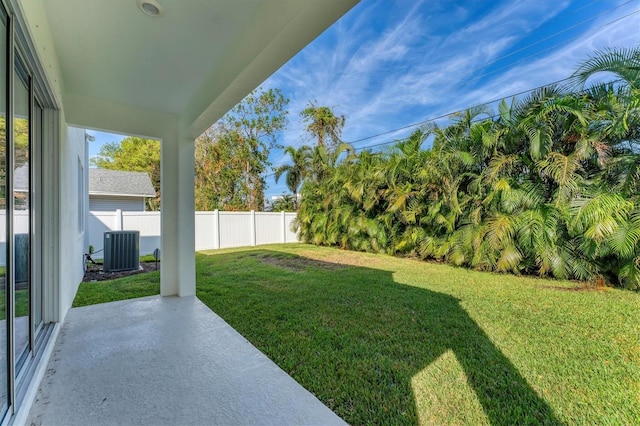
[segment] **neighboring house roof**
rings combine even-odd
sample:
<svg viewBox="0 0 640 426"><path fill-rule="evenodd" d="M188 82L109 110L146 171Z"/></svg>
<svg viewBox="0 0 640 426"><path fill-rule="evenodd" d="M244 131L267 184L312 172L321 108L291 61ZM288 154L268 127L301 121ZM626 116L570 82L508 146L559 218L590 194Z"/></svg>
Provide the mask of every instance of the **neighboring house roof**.
<svg viewBox="0 0 640 426"><path fill-rule="evenodd" d="M131 196L152 197L156 197L156 192L147 173L90 168L89 171L89 195L110 195Z"/></svg>

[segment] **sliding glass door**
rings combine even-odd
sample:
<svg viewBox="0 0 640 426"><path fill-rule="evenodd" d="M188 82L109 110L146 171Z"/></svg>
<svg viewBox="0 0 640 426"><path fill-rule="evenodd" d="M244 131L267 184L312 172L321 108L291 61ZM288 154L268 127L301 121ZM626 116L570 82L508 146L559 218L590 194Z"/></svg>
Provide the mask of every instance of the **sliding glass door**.
<svg viewBox="0 0 640 426"><path fill-rule="evenodd" d="M8 263L7 237L9 212L7 202L7 190L10 186L7 180L7 167L8 161L7 142L8 80L8 24L6 12L0 6L0 362L0 420L7 411L9 403L9 362L13 359L9 355L9 334L10 330L8 318L8 311L9 289L13 286L8 281L7 267Z"/></svg>
<svg viewBox="0 0 640 426"><path fill-rule="evenodd" d="M31 270L31 322L30 327L32 331L32 338L31 345L34 346L35 332L39 331L43 323L43 288L42 259L43 255L42 250L42 232L37 231L42 228L42 178L41 173L42 167L32 167L30 175L31 181L31 228L31 251L32 255ZM42 129L43 123L43 107L32 97L33 108L31 109L33 113L30 126L32 133L30 151L31 152L30 161L33 164L41 164L42 142L43 133Z"/></svg>
<svg viewBox="0 0 640 426"><path fill-rule="evenodd" d="M34 94L32 75L22 61L19 53L12 44L11 29L11 19L0 1L0 423L16 407L25 383L29 380L29 368L36 352L38 333L43 330L43 306L41 262L42 235L41 192L41 163L43 109L39 105Z"/></svg>
<svg viewBox="0 0 640 426"><path fill-rule="evenodd" d="M32 191L30 167L31 135L30 129L31 109L29 78L19 59L15 58L13 86L13 141L12 145L13 175L13 207L14 275L14 341L16 372L20 370L29 352L30 340L30 316L31 264L32 256L31 243L32 239L31 218L31 195Z"/></svg>

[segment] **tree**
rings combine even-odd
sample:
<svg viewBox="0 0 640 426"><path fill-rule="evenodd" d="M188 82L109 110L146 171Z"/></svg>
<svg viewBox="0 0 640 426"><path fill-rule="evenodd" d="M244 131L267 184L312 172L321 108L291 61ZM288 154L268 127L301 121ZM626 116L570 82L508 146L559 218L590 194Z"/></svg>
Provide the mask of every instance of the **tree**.
<svg viewBox="0 0 640 426"><path fill-rule="evenodd" d="M298 191L304 179L310 175L311 171L311 165L312 149L308 146L305 145L296 150L292 145L285 148L284 153L289 155L291 160L292 164L283 165L277 168L275 172L275 181L277 183L282 175L286 174L285 179L287 186L292 193L293 197L293 209L297 211L298 197Z"/></svg>
<svg viewBox="0 0 640 426"><path fill-rule="evenodd" d="M272 211L287 211L291 212L296 210L296 199L290 194L282 194L279 198L272 202L271 207Z"/></svg>
<svg viewBox="0 0 640 426"><path fill-rule="evenodd" d="M593 190L574 203L574 216L570 229L577 235L581 248L597 261L599 269L617 278L619 284L628 288L640 289L640 47L625 49L610 49L599 52L581 64L573 75L577 83L582 86L592 76L601 72L613 73L620 79L615 82L591 87L587 93L591 108L594 148L598 154L599 173L594 173L597 190Z"/></svg>
<svg viewBox="0 0 640 426"><path fill-rule="evenodd" d="M271 149L279 147L276 137L277 133L286 127L286 108L288 101L277 88L266 91L260 90L252 92L219 121L196 140L196 174L195 189L196 209L201 210L223 209L228 210L262 210L264 203L264 174L270 164L268 158Z"/></svg>
<svg viewBox="0 0 640 426"><path fill-rule="evenodd" d="M306 131L313 137L317 139L317 146L325 146L328 150L332 150L338 147L341 142L341 135L345 122L345 116L336 116L330 107L322 106L317 106L314 102L310 102L308 105L300 114L303 120L306 124Z"/></svg>
<svg viewBox="0 0 640 426"><path fill-rule="evenodd" d="M573 76L576 82L583 85L590 77L597 73L602 72L612 73L621 79L623 83L631 92L640 90L640 47L632 48L610 49L600 51L579 65Z"/></svg>
<svg viewBox="0 0 640 426"><path fill-rule="evenodd" d="M119 143L116 142L108 143L102 146L97 157L91 159L91 163L99 168L115 170L146 172L149 176L156 192L156 198L146 198L146 206L147 210L154 211L160 210L160 142L152 139L145 139L131 136L124 139Z"/></svg>
<svg viewBox="0 0 640 426"><path fill-rule="evenodd" d="M622 287L640 289L640 52L633 50L602 52L580 66L575 75L583 82L595 72L612 71L624 80L570 92L568 87L550 86L534 91L528 96L499 104L497 116L485 108L474 108L452 116L452 123L444 127L420 129L387 151L350 153L344 156L329 154L323 145L316 146L313 153L311 178L305 180L296 222L301 238L311 243L359 250L416 256L481 270L520 274L534 274L564 279L607 281ZM427 137L432 138L432 147L426 150L421 147Z"/></svg>
<svg viewBox="0 0 640 426"><path fill-rule="evenodd" d="M242 180L242 169L236 162L237 157L235 150L237 146L232 140L219 132L217 127L212 127L195 140L195 206L196 210L210 211L218 209L223 210L241 210L244 200L237 200L236 194L238 186Z"/></svg>

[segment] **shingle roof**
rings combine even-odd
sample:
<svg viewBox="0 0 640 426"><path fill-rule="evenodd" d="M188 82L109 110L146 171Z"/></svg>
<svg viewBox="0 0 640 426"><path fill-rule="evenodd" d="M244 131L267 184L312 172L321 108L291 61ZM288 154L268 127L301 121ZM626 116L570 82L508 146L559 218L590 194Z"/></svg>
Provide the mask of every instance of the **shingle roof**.
<svg viewBox="0 0 640 426"><path fill-rule="evenodd" d="M123 171L89 168L89 194L101 194L133 196L156 197L156 192L147 173L143 172L137 172Z"/></svg>

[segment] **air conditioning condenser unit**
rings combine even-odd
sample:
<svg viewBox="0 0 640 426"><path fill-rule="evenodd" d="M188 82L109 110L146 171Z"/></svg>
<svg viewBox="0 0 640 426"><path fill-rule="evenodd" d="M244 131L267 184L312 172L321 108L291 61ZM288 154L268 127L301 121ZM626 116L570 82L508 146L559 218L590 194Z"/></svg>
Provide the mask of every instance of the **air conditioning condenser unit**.
<svg viewBox="0 0 640 426"><path fill-rule="evenodd" d="M139 231L108 231L104 233L104 258L103 271L110 272L130 270L134 270L139 269Z"/></svg>

